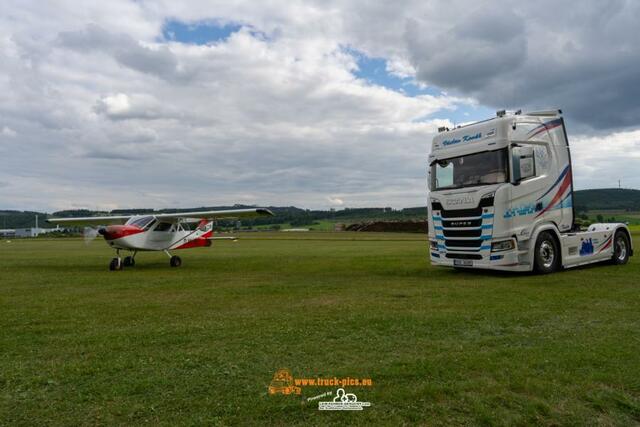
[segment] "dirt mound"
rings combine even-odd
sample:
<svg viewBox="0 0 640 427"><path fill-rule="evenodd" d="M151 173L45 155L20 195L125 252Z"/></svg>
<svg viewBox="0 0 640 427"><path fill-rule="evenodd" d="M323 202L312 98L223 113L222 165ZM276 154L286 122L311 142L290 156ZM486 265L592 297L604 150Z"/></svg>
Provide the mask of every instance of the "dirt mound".
<svg viewBox="0 0 640 427"><path fill-rule="evenodd" d="M427 221L371 221L369 222L357 223L347 226L345 230L348 231L377 232L398 232L421 233L427 233Z"/></svg>

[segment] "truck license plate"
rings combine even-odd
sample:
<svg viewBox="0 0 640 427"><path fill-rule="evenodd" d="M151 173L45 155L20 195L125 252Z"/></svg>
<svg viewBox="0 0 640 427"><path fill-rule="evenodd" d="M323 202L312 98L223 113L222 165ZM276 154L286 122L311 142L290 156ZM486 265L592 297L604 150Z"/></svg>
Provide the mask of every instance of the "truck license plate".
<svg viewBox="0 0 640 427"><path fill-rule="evenodd" d="M473 266L473 262L472 260L460 259L454 259L454 266L462 266L469 267Z"/></svg>

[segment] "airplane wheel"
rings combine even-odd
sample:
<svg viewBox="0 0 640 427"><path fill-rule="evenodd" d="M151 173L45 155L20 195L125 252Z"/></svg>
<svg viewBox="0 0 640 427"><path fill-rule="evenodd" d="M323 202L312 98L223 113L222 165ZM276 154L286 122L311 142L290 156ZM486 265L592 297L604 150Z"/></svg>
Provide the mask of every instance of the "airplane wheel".
<svg viewBox="0 0 640 427"><path fill-rule="evenodd" d="M123 261L123 265L126 267L131 267L135 266L135 260L133 257L129 256L126 256Z"/></svg>
<svg viewBox="0 0 640 427"><path fill-rule="evenodd" d="M170 263L171 267L180 267L181 265L181 258L178 256L172 256L170 259Z"/></svg>
<svg viewBox="0 0 640 427"><path fill-rule="evenodd" d="M123 269L123 264L120 258L113 258L110 263L109 267L110 271L118 271Z"/></svg>
<svg viewBox="0 0 640 427"><path fill-rule="evenodd" d="M629 239L626 233L622 231L615 232L614 241L614 246L612 260L613 263L619 265L626 264L629 259L629 252L630 244Z"/></svg>

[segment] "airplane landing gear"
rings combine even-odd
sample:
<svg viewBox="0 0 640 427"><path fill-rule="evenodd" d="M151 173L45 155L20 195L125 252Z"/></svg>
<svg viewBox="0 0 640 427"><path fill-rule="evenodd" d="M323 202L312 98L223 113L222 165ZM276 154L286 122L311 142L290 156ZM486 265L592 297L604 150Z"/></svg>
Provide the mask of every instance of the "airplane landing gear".
<svg viewBox="0 0 640 427"><path fill-rule="evenodd" d="M182 262L181 263L181 258L178 256L172 256L170 259L170 266L173 267L180 267Z"/></svg>
<svg viewBox="0 0 640 427"><path fill-rule="evenodd" d="M135 266L135 252L134 255L125 257L123 261L123 265L126 267L131 267Z"/></svg>
<svg viewBox="0 0 640 427"><path fill-rule="evenodd" d="M180 267L182 263L181 258L178 256L172 256L169 251L165 249L164 251L166 255L170 258L170 266L173 267Z"/></svg>
<svg viewBox="0 0 640 427"><path fill-rule="evenodd" d="M116 257L112 259L109 265L109 271L118 271L123 270L124 267L133 267L135 264L135 256L138 251L133 251L133 256L126 256L124 259L120 257L120 249L116 249Z"/></svg>
<svg viewBox="0 0 640 427"><path fill-rule="evenodd" d="M109 270L112 271L118 271L123 269L123 263L120 257L117 257L112 259L109 265Z"/></svg>
<svg viewBox="0 0 640 427"><path fill-rule="evenodd" d="M116 257L112 259L109 265L109 271L120 271L127 267L131 267L135 266L135 257L138 251L131 251L134 253L121 259L120 254L120 250L116 248ZM182 265L182 261L179 256L171 255L166 249L164 251L170 259L170 267L179 267Z"/></svg>

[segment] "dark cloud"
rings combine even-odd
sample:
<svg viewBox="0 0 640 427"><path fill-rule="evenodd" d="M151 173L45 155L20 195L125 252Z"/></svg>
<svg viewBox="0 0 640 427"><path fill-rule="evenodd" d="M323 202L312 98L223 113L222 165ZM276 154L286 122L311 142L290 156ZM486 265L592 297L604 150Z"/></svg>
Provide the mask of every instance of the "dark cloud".
<svg viewBox="0 0 640 427"><path fill-rule="evenodd" d="M405 39L409 56L416 69L418 79L456 93L473 96L483 104L497 108L521 108L560 107L580 126L595 129L611 129L638 125L640 121L640 71L640 46L637 42L637 20L640 15L640 3L623 1L564 3L546 1L525 3L509 2L503 5L468 3L469 7L463 14L447 16L448 25L433 26L433 16L421 21L411 20L406 24Z"/></svg>
<svg viewBox="0 0 640 427"><path fill-rule="evenodd" d="M527 42L524 36L522 19L512 13L506 12L497 13L484 11L466 16L447 29L440 32L427 29L415 20L410 20L407 25L406 39L410 55L417 72L417 78L443 88L453 89L463 93L476 93L503 74L508 73L522 65L527 56Z"/></svg>
<svg viewBox="0 0 640 427"><path fill-rule="evenodd" d="M115 60L122 65L133 70L158 77L164 80L175 81L187 81L192 77L192 73L180 66L176 56L165 46L148 47L135 40L129 35L110 32L95 24L88 24L83 30L65 32L61 32L58 38L59 44L64 47L81 52L100 52L112 55Z"/></svg>
<svg viewBox="0 0 640 427"><path fill-rule="evenodd" d="M110 160L139 160L143 159L142 153L138 152L113 151L106 149L92 149L87 151L84 155L85 158L93 159Z"/></svg>

